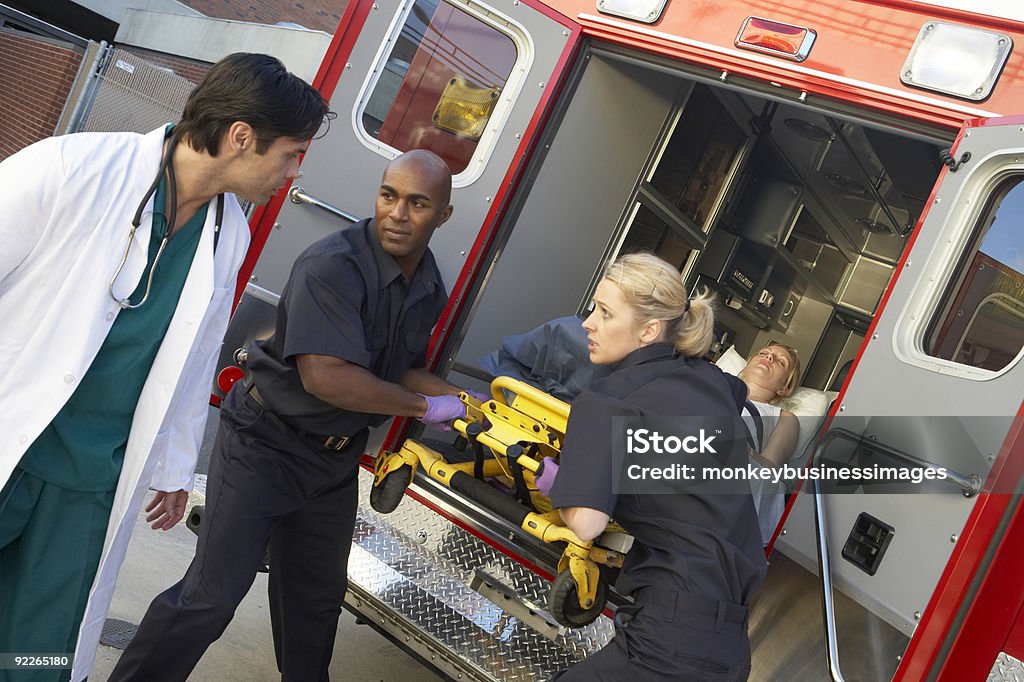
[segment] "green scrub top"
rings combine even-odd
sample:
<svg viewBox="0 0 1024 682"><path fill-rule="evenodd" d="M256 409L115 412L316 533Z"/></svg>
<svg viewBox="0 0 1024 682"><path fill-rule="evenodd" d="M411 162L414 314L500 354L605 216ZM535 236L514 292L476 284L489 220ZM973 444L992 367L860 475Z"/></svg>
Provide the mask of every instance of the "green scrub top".
<svg viewBox="0 0 1024 682"><path fill-rule="evenodd" d="M135 410L144 385L177 306L188 273L195 255L207 213L207 203L169 241L156 266L149 300L141 308L121 310L96 356L72 396L23 456L19 466L32 475L69 490L89 492L103 492L116 490ZM167 217L154 212L147 268L130 299L134 304L143 299L148 276L167 225ZM166 177L156 190L154 207L165 206Z"/></svg>

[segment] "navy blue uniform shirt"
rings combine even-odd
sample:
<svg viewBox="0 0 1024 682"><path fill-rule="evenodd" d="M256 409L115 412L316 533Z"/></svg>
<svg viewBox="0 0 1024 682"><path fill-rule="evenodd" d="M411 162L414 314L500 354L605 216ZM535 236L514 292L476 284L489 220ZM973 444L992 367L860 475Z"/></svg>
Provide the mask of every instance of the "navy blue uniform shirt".
<svg viewBox="0 0 1024 682"><path fill-rule="evenodd" d="M610 375L594 383L573 400L557 476L550 495L555 508L586 507L606 512L636 539L626 557L615 588L624 595L649 585L696 594L745 606L764 579L766 564L755 510L746 481L735 494L693 492L674 494L614 494L612 417L637 415L738 417L747 393L746 385L701 358L679 358L669 343L656 343L634 351L624 358Z"/></svg>
<svg viewBox="0 0 1024 682"><path fill-rule="evenodd" d="M366 219L313 243L297 259L279 301L274 335L251 349L247 363L262 396L271 410L294 428L316 434L348 436L367 426L378 426L391 416L341 410L305 392L296 365L296 355L311 354L335 357L363 367L384 381L397 382L408 369L424 367L430 334L446 304L447 296L433 255L428 248L411 280L406 282L396 261L381 248L372 219Z"/></svg>

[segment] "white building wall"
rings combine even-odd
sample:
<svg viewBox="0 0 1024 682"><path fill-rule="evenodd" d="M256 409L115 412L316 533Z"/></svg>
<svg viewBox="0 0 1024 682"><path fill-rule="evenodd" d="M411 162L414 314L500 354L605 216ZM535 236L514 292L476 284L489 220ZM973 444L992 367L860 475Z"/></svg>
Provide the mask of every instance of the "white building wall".
<svg viewBox="0 0 1024 682"><path fill-rule="evenodd" d="M118 23L122 22L124 15L130 8L167 13L197 16L203 16L201 13L175 0L75 0L77 4Z"/></svg>
<svg viewBox="0 0 1024 682"><path fill-rule="evenodd" d="M132 9L126 9L114 41L117 45L137 47L196 60L212 63L233 52L259 52L273 55L282 61L288 69L308 82L312 81L333 37L325 32L211 18Z"/></svg>

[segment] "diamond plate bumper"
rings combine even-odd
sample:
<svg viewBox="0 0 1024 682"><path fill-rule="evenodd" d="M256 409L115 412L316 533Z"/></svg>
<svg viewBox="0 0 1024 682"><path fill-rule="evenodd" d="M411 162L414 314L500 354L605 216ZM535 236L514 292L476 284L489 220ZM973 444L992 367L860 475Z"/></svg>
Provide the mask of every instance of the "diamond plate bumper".
<svg viewBox="0 0 1024 682"><path fill-rule="evenodd" d="M361 496L349 565L348 607L447 675L455 679L520 681L542 680L604 646L614 633L611 620L604 615L585 629L569 629L547 624L537 629L527 624L526 620L554 620L542 613L550 583L538 574L407 495L393 514L380 515L370 507L367 492L372 484L372 472L360 470ZM502 607L473 588L483 575L501 589L487 591L490 595L502 593Z"/></svg>
<svg viewBox="0 0 1024 682"><path fill-rule="evenodd" d="M997 657L987 679L990 682L1021 682L1024 678L1024 663L1002 651Z"/></svg>

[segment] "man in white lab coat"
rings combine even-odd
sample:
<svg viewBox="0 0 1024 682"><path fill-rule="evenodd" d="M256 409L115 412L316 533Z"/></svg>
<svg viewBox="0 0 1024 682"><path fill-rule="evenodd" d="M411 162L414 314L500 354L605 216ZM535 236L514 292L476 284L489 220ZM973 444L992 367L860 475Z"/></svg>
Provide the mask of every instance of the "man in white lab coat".
<svg viewBox="0 0 1024 682"><path fill-rule="evenodd" d="M88 674L137 511L150 484L158 491L147 509L154 528L167 530L182 518L204 428L214 364L230 311L238 271L248 247L249 230L235 195L262 205L298 175L299 159L329 113L322 96L268 55L235 54L215 64L188 100L180 123L148 133L86 133L42 140L0 163L0 433L0 654L47 654L74 657L73 670L23 671L0 669L0 679L81 680Z"/></svg>

